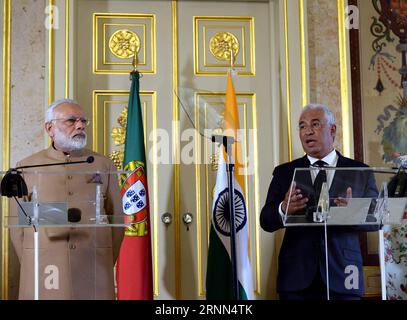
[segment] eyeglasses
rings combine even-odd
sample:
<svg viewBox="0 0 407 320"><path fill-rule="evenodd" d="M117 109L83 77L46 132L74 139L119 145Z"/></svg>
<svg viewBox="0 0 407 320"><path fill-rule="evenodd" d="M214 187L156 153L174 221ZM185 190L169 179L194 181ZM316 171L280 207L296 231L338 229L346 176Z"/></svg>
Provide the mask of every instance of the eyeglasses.
<svg viewBox="0 0 407 320"><path fill-rule="evenodd" d="M320 122L319 120L315 120L310 123L312 124L307 124L303 123L299 124L298 128L300 131L301 132L306 131L308 129L316 130L320 130L325 124Z"/></svg>
<svg viewBox="0 0 407 320"><path fill-rule="evenodd" d="M71 117L69 118L58 118L50 120L52 121L62 121L65 125L69 127L73 126L79 121L85 126L89 125L90 122L91 121L85 118L79 118Z"/></svg>

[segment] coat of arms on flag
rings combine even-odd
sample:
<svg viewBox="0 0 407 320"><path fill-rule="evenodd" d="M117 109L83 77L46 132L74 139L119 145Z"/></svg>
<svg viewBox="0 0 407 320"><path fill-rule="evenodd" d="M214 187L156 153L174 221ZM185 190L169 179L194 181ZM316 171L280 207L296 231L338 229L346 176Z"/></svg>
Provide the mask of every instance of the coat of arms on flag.
<svg viewBox="0 0 407 320"><path fill-rule="evenodd" d="M132 222L135 223L139 223L145 220L147 216L147 210L144 210L148 204L146 185L146 177L142 166L139 166L129 175L123 184L120 192L121 192L123 211L126 215L134 215Z"/></svg>

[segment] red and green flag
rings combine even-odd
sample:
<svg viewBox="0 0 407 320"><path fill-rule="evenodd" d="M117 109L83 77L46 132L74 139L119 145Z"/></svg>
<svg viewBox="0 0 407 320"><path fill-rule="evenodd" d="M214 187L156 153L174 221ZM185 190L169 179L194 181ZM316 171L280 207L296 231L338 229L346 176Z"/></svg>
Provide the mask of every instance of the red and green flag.
<svg viewBox="0 0 407 320"><path fill-rule="evenodd" d="M126 223L131 223L131 226L126 228L124 238L121 246L116 268L117 294L118 300L153 300L152 257L149 206L144 135L141 107L139 92L139 81L140 75L138 71L131 72L131 86L129 98L127 123L123 165L123 169L130 173L121 176L121 194Z"/></svg>

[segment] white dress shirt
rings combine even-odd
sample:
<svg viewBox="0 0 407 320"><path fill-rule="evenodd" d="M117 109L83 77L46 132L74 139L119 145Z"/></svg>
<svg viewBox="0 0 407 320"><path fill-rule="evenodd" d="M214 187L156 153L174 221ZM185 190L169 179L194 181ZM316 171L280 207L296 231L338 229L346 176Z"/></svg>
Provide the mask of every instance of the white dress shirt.
<svg viewBox="0 0 407 320"><path fill-rule="evenodd" d="M318 159L307 155L307 157L310 162L311 166L316 162L320 160L324 161L329 167L336 167L338 158L338 156L335 149L328 154L328 155L321 159ZM326 170L328 187L330 187L331 186L335 170ZM312 182L313 184L316 177L319 172L319 170L311 170L311 176Z"/></svg>

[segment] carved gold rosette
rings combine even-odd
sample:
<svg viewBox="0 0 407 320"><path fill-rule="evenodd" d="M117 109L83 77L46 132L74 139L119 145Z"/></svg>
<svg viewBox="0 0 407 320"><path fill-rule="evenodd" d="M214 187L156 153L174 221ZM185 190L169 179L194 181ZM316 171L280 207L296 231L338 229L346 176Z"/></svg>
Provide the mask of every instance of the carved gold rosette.
<svg viewBox="0 0 407 320"><path fill-rule="evenodd" d="M124 147L126 131L128 111L128 107L126 106L121 112L117 121L119 123L120 127L116 127L112 129L111 134L111 136L116 146L120 146L120 149L113 152L109 154L109 157L113 162L119 170L122 166L123 161L124 157Z"/></svg>
<svg viewBox="0 0 407 320"><path fill-rule="evenodd" d="M240 45L238 40L232 33L228 32L218 32L210 39L209 44L210 51L215 58L219 60L226 61L231 61L231 51L233 52L233 56L236 57L240 49Z"/></svg>
<svg viewBox="0 0 407 320"><path fill-rule="evenodd" d="M115 32L110 38L109 42L109 46L110 50L116 57L124 59L133 57L135 52L139 53L140 47L140 40L138 36L135 32L126 29L122 29Z"/></svg>

